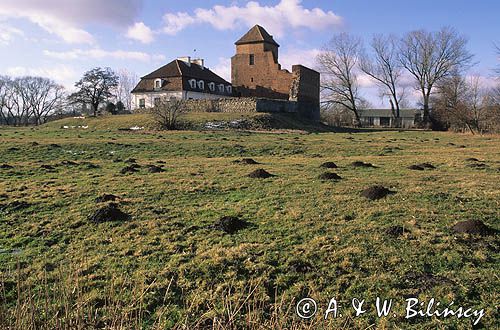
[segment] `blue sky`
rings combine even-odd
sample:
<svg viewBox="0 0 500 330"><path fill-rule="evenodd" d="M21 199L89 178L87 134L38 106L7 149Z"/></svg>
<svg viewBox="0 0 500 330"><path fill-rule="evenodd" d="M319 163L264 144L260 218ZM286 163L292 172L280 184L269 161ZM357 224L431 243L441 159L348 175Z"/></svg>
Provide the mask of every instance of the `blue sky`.
<svg viewBox="0 0 500 330"><path fill-rule="evenodd" d="M188 55L205 58L207 66L229 79L229 60L234 52L234 42L254 24L263 25L280 44L280 61L285 68L300 63L314 67L314 56L335 32L346 31L360 36L368 42L374 33L392 33L398 35L417 29L437 30L443 26L451 26L469 38L469 48L478 63L470 72L484 75L486 84L491 71L499 62L494 50L494 43L500 44L500 1L494 0L433 0L406 1L384 0L372 1L346 0L312 1L308 0L242 1L220 1L100 0L0 0L0 74L17 75L42 75L50 77L69 87L88 69L98 66L109 66L115 69L126 69L142 76L180 56ZM382 106L386 104L377 96L376 88L365 80L363 92L372 103Z"/></svg>

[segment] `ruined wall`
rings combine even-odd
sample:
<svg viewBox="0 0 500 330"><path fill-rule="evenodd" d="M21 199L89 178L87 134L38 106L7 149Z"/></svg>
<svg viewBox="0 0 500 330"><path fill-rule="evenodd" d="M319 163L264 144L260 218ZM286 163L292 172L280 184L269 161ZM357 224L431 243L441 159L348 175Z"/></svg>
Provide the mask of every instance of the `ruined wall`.
<svg viewBox="0 0 500 330"><path fill-rule="evenodd" d="M236 91L236 95L244 97L261 97L287 100L289 97L289 91L292 80L292 75L289 71L281 69L281 65L278 62L278 47L264 43L258 44L237 45L237 54L232 57L232 84ZM252 65L250 60L251 54L255 60Z"/></svg>
<svg viewBox="0 0 500 330"><path fill-rule="evenodd" d="M290 101L295 101L299 103L299 113L314 120L319 120L320 116L320 73L301 65L294 65L292 69L293 73L292 72L293 80L290 89Z"/></svg>

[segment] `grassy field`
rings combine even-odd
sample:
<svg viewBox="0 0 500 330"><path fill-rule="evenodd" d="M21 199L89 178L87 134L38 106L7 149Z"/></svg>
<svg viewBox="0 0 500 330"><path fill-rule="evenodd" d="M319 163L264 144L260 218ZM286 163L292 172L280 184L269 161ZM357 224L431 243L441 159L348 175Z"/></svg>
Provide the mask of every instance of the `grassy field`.
<svg viewBox="0 0 500 330"><path fill-rule="evenodd" d="M25 329L335 329L470 329L474 319L422 317L405 320L404 299L412 296L428 302L433 297L445 307L453 300L454 305L486 310L486 314L475 328L499 328L499 234L484 236L453 233L452 226L462 220L480 220L496 230L500 229L500 137L424 132L309 133L296 131L249 132L241 131L198 131L150 132L144 118L129 116L117 125L113 118L56 122L40 128L0 128L0 166L0 191L0 328ZM315 298L322 313L332 297L339 299L342 317L323 319L320 314L306 322L295 314L295 304L304 297ZM95 202L102 194L116 194L119 208L132 217L124 221L93 222L88 217L108 203ZM368 308L378 297L395 300L394 315L378 318L373 309L356 318L350 305L353 298L365 299ZM214 223L226 215L248 221L248 226L230 235L214 227ZM360 196L362 190L378 183L396 193L374 202ZM268 179L251 179L247 174L261 167L276 176ZM121 174L131 157L141 166L136 173ZM427 161L435 166L434 170L414 171L407 167ZM317 178L326 171L338 173L343 180L323 181ZM234 161L250 157L261 164L248 166ZM372 162L374 168L352 167L354 161ZM326 170L319 167L323 162L334 161L339 168ZM162 166L164 173L148 173L147 165ZM146 130L133 132L118 129L144 125ZM86 130L62 126L89 126Z"/></svg>

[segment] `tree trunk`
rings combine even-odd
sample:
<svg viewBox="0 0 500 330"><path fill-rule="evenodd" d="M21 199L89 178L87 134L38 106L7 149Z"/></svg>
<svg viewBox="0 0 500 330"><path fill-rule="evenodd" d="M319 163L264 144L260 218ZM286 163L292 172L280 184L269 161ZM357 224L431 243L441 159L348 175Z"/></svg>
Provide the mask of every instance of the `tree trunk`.
<svg viewBox="0 0 500 330"><path fill-rule="evenodd" d="M358 113L357 109L353 109L353 111L355 115L355 126L361 128L362 126L362 125L359 114Z"/></svg>

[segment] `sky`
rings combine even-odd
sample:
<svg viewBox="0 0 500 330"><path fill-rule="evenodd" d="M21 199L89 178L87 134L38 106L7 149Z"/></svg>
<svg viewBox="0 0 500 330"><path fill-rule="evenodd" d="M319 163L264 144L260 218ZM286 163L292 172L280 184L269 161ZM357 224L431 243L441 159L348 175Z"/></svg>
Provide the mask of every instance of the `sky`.
<svg viewBox="0 0 500 330"><path fill-rule="evenodd" d="M49 77L71 89L84 72L95 67L110 67L116 70L125 69L141 77L181 56L204 57L206 66L230 81L230 59L235 51L234 42L256 24L262 25L280 44L280 64L288 70L294 63L316 68L315 56L336 32L348 32L363 38L367 47L374 33L402 35L406 32L419 29L434 31L444 26L451 26L469 39L468 48L474 55L476 64L468 73L482 75L485 85L492 84L491 70L500 64L493 45L500 45L500 0L421 0L417 1L387 0L368 1L358 0L319 0L230 1L200 0L189 1L149 0L0 0L0 74L13 76L34 75ZM376 107L388 107L387 100L380 97L374 82L362 76L362 95Z"/></svg>

